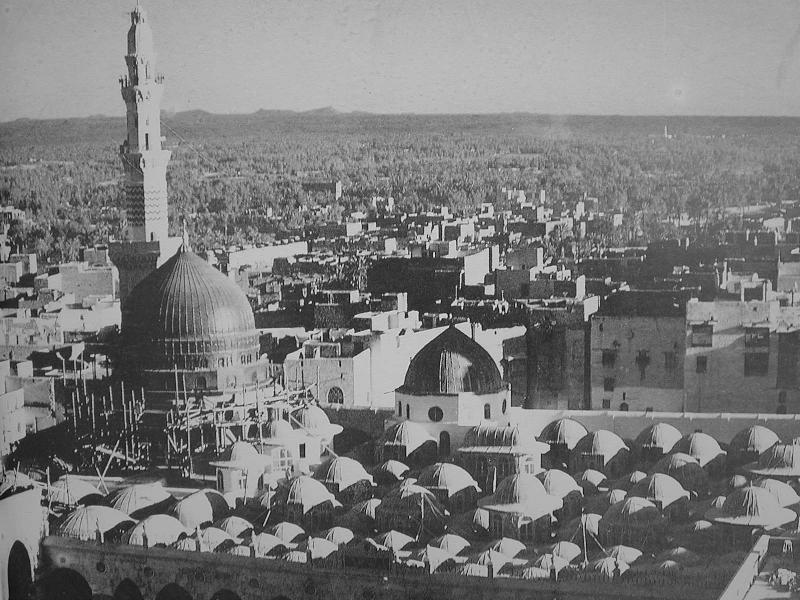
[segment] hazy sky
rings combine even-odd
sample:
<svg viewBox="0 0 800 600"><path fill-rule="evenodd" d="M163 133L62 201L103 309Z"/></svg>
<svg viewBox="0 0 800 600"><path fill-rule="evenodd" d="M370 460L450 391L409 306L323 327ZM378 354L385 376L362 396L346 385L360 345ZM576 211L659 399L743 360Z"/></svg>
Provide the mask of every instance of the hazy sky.
<svg viewBox="0 0 800 600"><path fill-rule="evenodd" d="M800 3L796 0L659 1L553 0L143 0L155 36L159 69L166 75L165 109L201 108L213 112L250 112L260 108L304 110L321 107L378 112L489 112L526 111L542 113L653 114L800 115ZM96 114L123 115L124 109L116 79L124 70L125 37L134 0L0 0L0 122L21 117L46 118Z"/></svg>

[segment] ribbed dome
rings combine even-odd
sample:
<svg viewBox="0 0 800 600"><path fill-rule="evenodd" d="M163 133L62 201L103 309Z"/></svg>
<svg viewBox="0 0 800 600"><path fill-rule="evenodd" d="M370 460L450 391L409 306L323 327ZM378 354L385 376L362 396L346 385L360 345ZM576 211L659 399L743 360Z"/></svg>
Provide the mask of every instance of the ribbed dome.
<svg viewBox="0 0 800 600"><path fill-rule="evenodd" d="M106 535L113 530L133 521L128 515L120 511L106 506L93 505L78 507L63 518L59 523L56 529L57 533L62 536L77 538L83 540L92 540L96 538L98 530Z"/></svg>
<svg viewBox="0 0 800 600"><path fill-rule="evenodd" d="M577 492L583 495L583 488L576 482L574 478L567 473L557 469L551 469L537 475L542 482L545 489L548 494L562 498L562 499L573 492Z"/></svg>
<svg viewBox="0 0 800 600"><path fill-rule="evenodd" d="M230 280L199 257L182 247L175 255L141 281L131 292L123 306L122 325L124 350L134 356L140 369L189 369L236 365L257 359L259 347L253 312L243 291Z"/></svg>
<svg viewBox="0 0 800 600"><path fill-rule="evenodd" d="M582 424L572 419L566 418L562 418L548 424L541 432L538 437L538 440L552 445L559 445L566 446L570 451L582 438L587 435L588 431Z"/></svg>
<svg viewBox="0 0 800 600"><path fill-rule="evenodd" d="M682 437L680 431L672 425L665 423L656 423L643 430L636 439L635 445L644 449L658 449L665 453L669 452Z"/></svg>
<svg viewBox="0 0 800 600"><path fill-rule="evenodd" d="M746 469L755 474L773 477L777 476L784 477L800 477L800 445L793 443L787 444L775 444L760 456L757 463Z"/></svg>
<svg viewBox="0 0 800 600"><path fill-rule="evenodd" d="M327 415L319 406L312 404L306 404L292 414L292 425L297 429L303 429L313 435L325 436L338 434L343 430L342 426L331 424Z"/></svg>
<svg viewBox="0 0 800 600"><path fill-rule="evenodd" d="M768 489L754 486L749 486L735 491L728 496L720 509L712 508L706 513L706 517L713 521L736 525L761 526L774 526L781 525L795 519L797 515L789 509L781 507L777 499Z"/></svg>
<svg viewBox="0 0 800 600"><path fill-rule="evenodd" d="M449 497L464 489L471 487L480 492L478 484L466 470L459 466L451 463L437 463L427 467L421 472L417 482L418 485L428 488L437 488L447 490Z"/></svg>
<svg viewBox="0 0 800 600"><path fill-rule="evenodd" d="M141 521L126 534L125 541L129 544L143 546L146 538L148 546L151 547L161 544L168 546L178 541L180 538L188 533L182 523L174 517L162 514L157 514L148 517Z"/></svg>
<svg viewBox="0 0 800 600"><path fill-rule="evenodd" d="M617 455L617 453L623 450L627 450L627 446L623 440L616 434L610 431L604 430L598 430L584 436L576 445L572 451L578 455L589 456L602 456L607 460Z"/></svg>
<svg viewBox="0 0 800 600"><path fill-rule="evenodd" d="M163 487L160 483L147 483L127 486L116 491L108 495L107 499L111 507L121 511L129 515L134 515L138 512L163 503L172 499L172 496Z"/></svg>
<svg viewBox="0 0 800 600"><path fill-rule="evenodd" d="M666 474L660 473L656 473L649 476L632 487L629 493L631 497L638 496L649 500L653 502L661 502L662 509L681 499L689 499L690 495L681 485L677 480Z"/></svg>
<svg viewBox="0 0 800 600"><path fill-rule="evenodd" d="M767 478L756 481L755 485L768 490L774 495L782 507L787 507L800 503L800 498L793 488L787 483L778 480Z"/></svg>
<svg viewBox="0 0 800 600"><path fill-rule="evenodd" d="M337 485L340 491L342 491L359 482L366 481L371 484L373 481L372 475L369 474L358 461L348 457L337 457L322 465L318 468L315 474L316 479L326 484L332 484Z"/></svg>
<svg viewBox="0 0 800 600"><path fill-rule="evenodd" d="M673 451L688 454L697 460L702 467L719 456L726 454L720 447L717 441L709 435L701 432L695 432L685 436L675 444Z"/></svg>
<svg viewBox="0 0 800 600"><path fill-rule="evenodd" d="M431 441L435 441L421 425L410 421L403 421L392 426L384 432L383 441L383 445L398 446L404 446L409 454L427 442Z"/></svg>
<svg viewBox="0 0 800 600"><path fill-rule="evenodd" d="M500 482L494 495L494 504L529 504L546 503L545 500L549 497L542 482L533 475L525 473L521 473L507 477Z"/></svg>
<svg viewBox="0 0 800 600"><path fill-rule="evenodd" d="M298 476L290 483L287 504L297 504L302 506L304 513L318 505L328 501L333 502L335 497L327 490L323 484L308 476Z"/></svg>
<svg viewBox="0 0 800 600"><path fill-rule="evenodd" d="M613 504L604 515L601 521L601 526L611 523L644 523L657 521L661 520L661 513L657 507L649 500L639 497L628 497L624 501Z"/></svg>
<svg viewBox="0 0 800 600"><path fill-rule="evenodd" d="M752 452L761 454L776 444L780 442L779 437L771 430L763 426L758 425L754 425L739 432L734 436L729 445L729 452L733 453L738 452Z"/></svg>
<svg viewBox="0 0 800 600"><path fill-rule="evenodd" d="M469 392L477 394L490 394L502 391L506 387L496 364L490 355L482 346L452 325L441 334L422 348L412 360L406 373L404 384L398 391L412 395L429 395L458 394L462 392Z"/></svg>
<svg viewBox="0 0 800 600"><path fill-rule="evenodd" d="M262 425L262 438L265 442L269 442L274 444L279 443L290 443L297 439L297 434L290 424L285 419L273 419Z"/></svg>

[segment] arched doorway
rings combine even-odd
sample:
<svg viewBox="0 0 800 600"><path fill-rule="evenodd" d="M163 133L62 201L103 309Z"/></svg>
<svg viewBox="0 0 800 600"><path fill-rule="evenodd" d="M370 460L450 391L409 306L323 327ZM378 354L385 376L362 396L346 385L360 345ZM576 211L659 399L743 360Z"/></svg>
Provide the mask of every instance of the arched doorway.
<svg viewBox="0 0 800 600"><path fill-rule="evenodd" d="M8 559L8 568L7 572L8 576L9 600L27 600L32 582L30 557L26 548L21 542L17 541L12 546Z"/></svg>
<svg viewBox="0 0 800 600"><path fill-rule="evenodd" d="M117 587L113 596L113 600L144 600L138 586L134 582L129 579L124 579Z"/></svg>
<svg viewBox="0 0 800 600"><path fill-rule="evenodd" d="M154 600L193 600L193 597L182 587L174 583L170 583L163 587Z"/></svg>
<svg viewBox="0 0 800 600"><path fill-rule="evenodd" d="M241 600L239 595L227 589L223 589L218 591L212 596L210 600Z"/></svg>
<svg viewBox="0 0 800 600"><path fill-rule="evenodd" d="M57 568L36 583L35 588L42 594L33 596L46 598L49 600L92 600L92 594L91 587L83 576L75 570L67 568Z"/></svg>

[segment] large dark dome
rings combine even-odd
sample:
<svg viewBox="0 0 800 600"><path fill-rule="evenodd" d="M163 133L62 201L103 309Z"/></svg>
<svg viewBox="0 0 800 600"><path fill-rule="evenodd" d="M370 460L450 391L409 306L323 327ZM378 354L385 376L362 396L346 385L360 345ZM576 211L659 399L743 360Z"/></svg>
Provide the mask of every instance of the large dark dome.
<svg viewBox="0 0 800 600"><path fill-rule="evenodd" d="M131 292L124 304L122 318L123 347L141 368L158 369L201 369L223 367L250 363L258 359L259 342L252 309L243 291L224 275L196 255L182 246L175 255L141 281Z"/></svg>
<svg viewBox="0 0 800 600"><path fill-rule="evenodd" d="M406 373L404 384L399 388L399 392L414 395L428 395L457 394L463 392L479 394L488 394L500 392L506 388L496 363L483 347L454 326L450 326L441 334L422 348L412 360Z"/></svg>

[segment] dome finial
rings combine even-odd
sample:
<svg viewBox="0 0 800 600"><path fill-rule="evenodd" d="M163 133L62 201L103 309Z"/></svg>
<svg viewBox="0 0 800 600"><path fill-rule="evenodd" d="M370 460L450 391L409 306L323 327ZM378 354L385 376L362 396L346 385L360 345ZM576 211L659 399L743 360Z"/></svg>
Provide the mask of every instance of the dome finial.
<svg viewBox="0 0 800 600"><path fill-rule="evenodd" d="M187 229L186 220L185 217L182 221L182 238L181 251L190 251L191 249L189 243L188 233Z"/></svg>

